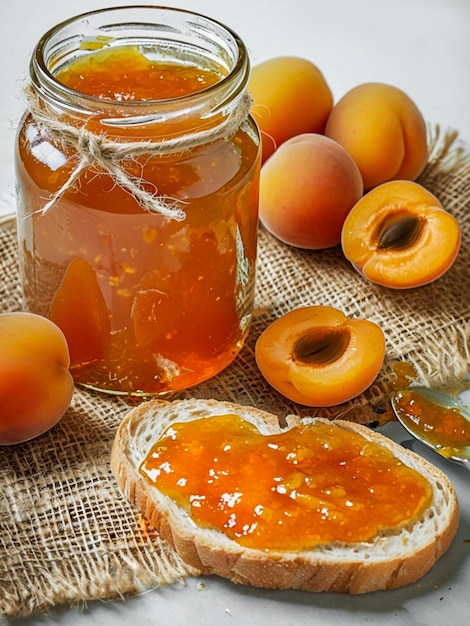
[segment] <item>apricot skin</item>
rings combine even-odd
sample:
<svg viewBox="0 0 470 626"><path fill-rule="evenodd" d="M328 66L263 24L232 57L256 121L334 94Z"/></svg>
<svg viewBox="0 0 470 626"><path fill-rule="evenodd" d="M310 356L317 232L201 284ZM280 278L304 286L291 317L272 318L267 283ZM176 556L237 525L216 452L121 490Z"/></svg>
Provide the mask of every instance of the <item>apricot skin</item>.
<svg viewBox="0 0 470 626"><path fill-rule="evenodd" d="M401 90L394 86L380 83L364 83L347 92L335 105L330 113L325 130L325 134L339 143L348 151L357 164L362 175L365 190L369 190L384 182L397 179L414 180L422 173L428 158L427 132L423 116L413 101Z"/></svg>
<svg viewBox="0 0 470 626"><path fill-rule="evenodd" d="M353 160L341 146L332 140L321 135L308 133L293 138L283 143L261 169L260 184L259 217L263 226L281 241L292 246L307 249L319 249L332 247L340 243L342 226L349 211L362 195L363 191L361 175Z"/></svg>
<svg viewBox="0 0 470 626"><path fill-rule="evenodd" d="M449 270L457 256L461 241L461 231L457 221L442 205L434 195L418 183L411 181L389 181L366 193L351 210L343 225L342 236L342 248L345 256L360 273L371 282L390 288L402 289L418 287L432 282ZM386 246L382 244L387 235L389 240Z"/></svg>
<svg viewBox="0 0 470 626"><path fill-rule="evenodd" d="M0 445L8 445L20 443L34 438L47 431L61 419L71 401L74 385L69 369L69 355L67 343L63 334L57 326L42 316L24 312L0 313Z"/></svg>
<svg viewBox="0 0 470 626"><path fill-rule="evenodd" d="M333 95L323 75L316 65L306 59L290 56L270 58L252 68L248 90L253 100L251 112L259 127L262 139L262 157L263 163L287 139L303 133L323 133L328 116L333 106Z"/></svg>
<svg viewBox="0 0 470 626"><path fill-rule="evenodd" d="M336 308L327 306L310 306L293 310L279 318L264 330L256 342L255 355L259 370L270 385L288 399L305 406L327 407L345 403L366 390L375 380L382 366L385 354L385 337L380 327L372 321L348 318Z"/></svg>

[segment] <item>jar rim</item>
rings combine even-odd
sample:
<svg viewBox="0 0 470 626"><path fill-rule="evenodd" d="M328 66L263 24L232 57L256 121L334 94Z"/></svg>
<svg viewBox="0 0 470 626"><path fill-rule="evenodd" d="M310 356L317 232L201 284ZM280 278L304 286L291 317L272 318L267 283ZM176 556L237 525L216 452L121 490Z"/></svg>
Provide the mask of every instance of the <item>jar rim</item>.
<svg viewBox="0 0 470 626"><path fill-rule="evenodd" d="M90 112L90 108L113 109L118 105L125 119L132 110L135 116L141 115L145 110L150 111L158 105L161 115L180 115L182 110L191 107L199 100L207 102L211 97L227 91L227 97L222 96L209 114L220 114L230 101L232 109L244 95L248 81L250 69L249 57L243 41L234 30L217 20L194 11L159 5L124 5L107 7L78 14L60 22L45 32L36 45L30 62L30 71L33 88L51 105L61 102L66 108L79 114ZM172 19L188 24L188 30L185 35L195 34L200 45L204 40L215 46L219 44L226 54L227 74L221 76L219 81L196 92L166 99L119 101L109 98L90 95L71 88L58 80L50 66L50 60L60 47L60 36L80 24L87 27L92 26L92 22L105 16L117 15L128 16L129 21L119 20L104 23L94 27L97 35L101 31L122 33L122 29L127 25L154 31L153 39L157 41L161 38L164 26L177 35L181 35L176 26L171 23ZM73 35L69 34L66 44L72 49L78 50L87 37L84 30ZM139 13L166 16L171 19L158 21L140 20L131 15ZM201 29L212 30L211 37L205 40L201 34ZM175 38L174 43L182 42Z"/></svg>

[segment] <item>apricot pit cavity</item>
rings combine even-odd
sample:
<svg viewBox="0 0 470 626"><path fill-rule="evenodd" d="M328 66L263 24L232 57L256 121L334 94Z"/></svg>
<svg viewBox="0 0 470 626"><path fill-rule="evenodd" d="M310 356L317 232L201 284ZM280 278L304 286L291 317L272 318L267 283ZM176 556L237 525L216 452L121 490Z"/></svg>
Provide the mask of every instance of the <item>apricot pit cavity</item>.
<svg viewBox="0 0 470 626"><path fill-rule="evenodd" d="M345 328L328 328L325 327L313 329L303 335L294 343L292 356L294 362L311 366L317 366L321 367L334 362L344 354L351 339L349 330Z"/></svg>
<svg viewBox="0 0 470 626"><path fill-rule="evenodd" d="M396 249L394 250L404 249L413 246L419 238L424 226L423 219L416 215L405 215L391 221L385 220L378 238L378 249Z"/></svg>

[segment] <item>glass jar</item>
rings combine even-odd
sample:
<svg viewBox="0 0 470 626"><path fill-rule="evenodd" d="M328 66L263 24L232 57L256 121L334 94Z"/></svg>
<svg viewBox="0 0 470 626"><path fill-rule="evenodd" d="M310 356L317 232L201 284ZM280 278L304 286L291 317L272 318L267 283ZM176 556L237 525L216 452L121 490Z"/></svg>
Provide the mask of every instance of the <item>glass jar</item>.
<svg viewBox="0 0 470 626"><path fill-rule="evenodd" d="M250 64L244 44L235 33L222 24L195 13L163 7L117 7L84 14L57 25L43 36L33 54L30 66L31 82L24 88L28 106L18 132L16 158L20 268L25 309L50 317L65 333L71 354L71 371L77 383L104 392L136 395L159 394L189 388L217 374L235 358L248 334L253 310L257 235L260 146L259 134L249 112L251 102L246 92Z"/></svg>

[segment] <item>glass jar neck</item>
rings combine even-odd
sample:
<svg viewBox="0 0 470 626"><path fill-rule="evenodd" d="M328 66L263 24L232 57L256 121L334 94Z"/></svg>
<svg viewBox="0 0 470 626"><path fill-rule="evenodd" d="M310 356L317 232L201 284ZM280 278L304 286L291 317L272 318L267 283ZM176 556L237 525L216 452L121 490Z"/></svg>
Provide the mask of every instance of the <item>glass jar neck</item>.
<svg viewBox="0 0 470 626"><path fill-rule="evenodd" d="M36 47L30 65L31 95L59 116L74 119L98 122L100 131L115 135L133 130L137 136L147 133L157 136L176 137L190 133L204 137L211 129L226 124L235 128L249 115L249 102L246 92L250 71L248 55L243 43L233 31L218 22L193 12L157 6L137 6L98 10L72 18L54 27L43 36ZM118 46L133 46L151 55L152 59L193 65L211 72L216 66L221 72L220 79L215 84L190 94L167 99L120 101L89 95L70 88L57 79L57 73L74 60L104 48L111 49Z"/></svg>

